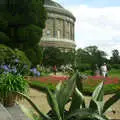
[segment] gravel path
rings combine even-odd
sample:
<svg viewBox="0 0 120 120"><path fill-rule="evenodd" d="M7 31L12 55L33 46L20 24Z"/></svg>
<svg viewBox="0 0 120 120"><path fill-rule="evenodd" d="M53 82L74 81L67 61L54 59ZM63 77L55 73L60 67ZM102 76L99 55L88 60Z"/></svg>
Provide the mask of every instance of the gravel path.
<svg viewBox="0 0 120 120"><path fill-rule="evenodd" d="M50 108L47 101L46 96L45 94L41 92L31 88L30 91L30 96L32 100L33 100L35 104L37 104L42 112L47 113L50 109ZM115 120L115 119L120 120L120 100L114 104L108 111L106 114L110 119L114 119ZM26 107L31 109L31 106L27 103L28 102L24 100L24 101L19 102L23 104L26 106ZM105 101L113 95L107 95L103 97L105 98L104 99ZM88 102L89 104L90 98L90 97L86 97L85 99L87 104ZM113 111L115 112L112 112Z"/></svg>

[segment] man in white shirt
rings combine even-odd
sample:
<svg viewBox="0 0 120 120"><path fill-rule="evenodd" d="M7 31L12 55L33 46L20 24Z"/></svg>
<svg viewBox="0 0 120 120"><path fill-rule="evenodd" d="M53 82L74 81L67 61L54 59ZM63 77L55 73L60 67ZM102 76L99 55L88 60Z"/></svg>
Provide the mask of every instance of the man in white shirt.
<svg viewBox="0 0 120 120"><path fill-rule="evenodd" d="M101 70L102 76L106 77L108 70L107 72L107 67L105 62L101 67Z"/></svg>

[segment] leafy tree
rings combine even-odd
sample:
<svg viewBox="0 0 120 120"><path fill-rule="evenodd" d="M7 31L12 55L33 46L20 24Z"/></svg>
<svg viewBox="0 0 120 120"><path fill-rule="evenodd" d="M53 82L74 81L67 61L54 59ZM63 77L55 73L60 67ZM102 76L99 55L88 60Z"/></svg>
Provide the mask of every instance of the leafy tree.
<svg viewBox="0 0 120 120"><path fill-rule="evenodd" d="M119 51L116 49L115 48L112 52L112 57L110 59L111 63L114 64L120 64L120 60Z"/></svg>
<svg viewBox="0 0 120 120"><path fill-rule="evenodd" d="M96 46L89 46L84 49L86 51L86 53L87 51L90 57L90 59L89 59L91 62L91 64L96 64L100 65L107 60L106 58L107 54L103 51L98 49L98 47Z"/></svg>
<svg viewBox="0 0 120 120"><path fill-rule="evenodd" d="M62 64L61 52L60 49L53 47L48 47L44 49L43 54L43 64L46 66L52 66L57 65L58 66Z"/></svg>
<svg viewBox="0 0 120 120"><path fill-rule="evenodd" d="M44 0L6 0L2 0L0 6L0 43L5 44L13 48L17 48L24 51L30 60L34 63L39 63L40 56L38 55L36 55L36 62L32 61L34 56L32 53L30 57L29 54L27 54L30 48L34 53L35 51L34 47L39 43L40 39L42 36L42 29L45 27L46 13L44 6ZM39 50L39 47L35 48L37 49L38 48ZM32 59L29 58L33 57L32 58Z"/></svg>
<svg viewBox="0 0 120 120"><path fill-rule="evenodd" d="M85 70L89 68L90 70L90 67L93 72L94 70L95 63L96 65L97 63L99 67L102 63L103 63L107 61L107 57L106 59L107 54L103 51L99 50L97 46L89 46L83 49L79 48L77 51L77 63L79 68L83 70Z"/></svg>

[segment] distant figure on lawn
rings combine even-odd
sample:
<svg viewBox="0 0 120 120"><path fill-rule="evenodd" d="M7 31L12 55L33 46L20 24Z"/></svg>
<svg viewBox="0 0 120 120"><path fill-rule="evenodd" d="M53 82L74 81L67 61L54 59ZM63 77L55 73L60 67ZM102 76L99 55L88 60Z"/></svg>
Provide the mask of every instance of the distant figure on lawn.
<svg viewBox="0 0 120 120"><path fill-rule="evenodd" d="M107 77L108 70L107 69L106 63L105 63L101 66L100 70L101 68L101 72L102 76Z"/></svg>
<svg viewBox="0 0 120 120"><path fill-rule="evenodd" d="M94 72L95 76L100 76L100 72L99 68L97 64L95 64L95 71Z"/></svg>
<svg viewBox="0 0 120 120"><path fill-rule="evenodd" d="M57 69L55 64L53 67L53 71L56 76Z"/></svg>

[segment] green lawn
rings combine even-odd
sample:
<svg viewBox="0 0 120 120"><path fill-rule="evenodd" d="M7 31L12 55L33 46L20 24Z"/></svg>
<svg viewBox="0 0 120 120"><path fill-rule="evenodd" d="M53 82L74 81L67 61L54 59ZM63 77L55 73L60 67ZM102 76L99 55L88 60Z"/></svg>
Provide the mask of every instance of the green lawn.
<svg viewBox="0 0 120 120"><path fill-rule="evenodd" d="M112 77L116 77L120 78L120 70L118 69L111 69L108 73L109 76Z"/></svg>

